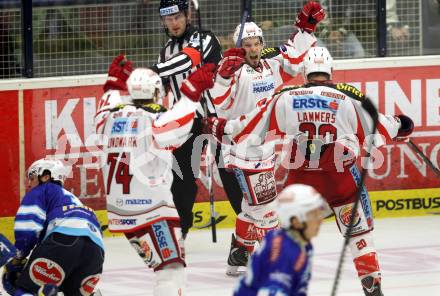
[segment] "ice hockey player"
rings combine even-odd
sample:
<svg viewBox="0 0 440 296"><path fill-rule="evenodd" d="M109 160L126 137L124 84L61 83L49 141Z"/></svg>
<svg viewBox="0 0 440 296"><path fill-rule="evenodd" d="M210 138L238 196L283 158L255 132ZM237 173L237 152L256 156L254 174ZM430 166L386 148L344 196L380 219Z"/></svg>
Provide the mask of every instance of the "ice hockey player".
<svg viewBox="0 0 440 296"><path fill-rule="evenodd" d="M360 173L355 163L366 143L374 137L375 148L393 140L407 137L412 133L414 126L413 121L405 115L392 116L380 114L375 136L371 134L372 120L359 104L366 97L354 87L343 83L334 84L331 80L333 65L332 57L326 48L312 47L304 58L304 76L307 82L303 87L286 87L276 94L265 104L237 120L226 121L219 119L213 119L212 133L220 140L224 134L237 143L252 134L255 143L284 138L287 144L283 148L291 153L290 162L284 163L289 170L286 185L299 183L312 186L325 197L335 214L337 223L341 233L346 235L360 179ZM381 275L377 255L372 236L373 223L372 210L367 190L364 185L361 190L361 205L355 215L356 219L349 244L356 269L366 296L381 296Z"/></svg>
<svg viewBox="0 0 440 296"><path fill-rule="evenodd" d="M56 295L58 290L67 295L92 295L101 275L104 259L104 248L100 225L92 209L83 205L79 199L70 192L63 188L63 182L69 170L60 160L48 159L40 159L33 163L29 168L27 173L29 190L22 200L16 215L14 225L16 254L5 266L2 278L3 287L9 294L14 296L39 295L51 296Z"/></svg>
<svg viewBox="0 0 440 296"><path fill-rule="evenodd" d="M161 0L159 11L162 23L169 39L161 50L157 64L151 67L162 79L164 86L173 94L169 97L170 107L182 98L180 87L185 78L203 64L210 63L218 64L222 57L222 49L217 37L210 31L201 31L190 23L190 13L189 0ZM201 154L192 154L194 146L198 144L197 138L202 134L202 118L214 112L209 91L206 91L201 100L209 113L204 115L205 111L202 105L198 107L191 131L192 135L183 145L172 151L182 174L178 176L175 170L172 187L173 199L181 220L182 236L186 237L189 230L193 225L193 207L198 190L196 180L199 174ZM241 204L242 194L238 183L233 173L227 171L223 165L217 165L223 188L232 207L237 214L241 211ZM215 154L216 163L223 162L219 145ZM203 58L200 52L201 44L203 45ZM199 40L202 35L202 41Z"/></svg>
<svg viewBox="0 0 440 296"><path fill-rule="evenodd" d="M185 96L169 111L154 102L162 95L162 85L160 77L150 69L138 68L131 73L127 81L125 75L118 75L119 86L115 85L102 96L102 109L98 110L95 120L97 134L103 135L103 150L105 155L103 173L107 197L109 231L123 233L146 264L155 271L155 284L153 290L154 296L183 295L185 262L178 214L174 205L170 188L173 179L171 150L185 142L188 138L202 91L213 86L213 64L206 64L197 71L193 73L184 81L180 90ZM126 82L132 103L121 104L119 91L124 90ZM111 67L119 67L118 73L122 73L126 63L120 64L117 57Z"/></svg>
<svg viewBox="0 0 440 296"><path fill-rule="evenodd" d="M278 295L283 296L306 296L311 275L313 248L311 241L313 237L317 236L323 219L323 212L325 201L313 187L301 184L288 185L278 196L276 209L281 223L282 228L268 232L262 242L261 247L254 252L250 258L246 275L241 279L238 286L234 292L234 296Z"/></svg>
<svg viewBox="0 0 440 296"><path fill-rule="evenodd" d="M218 117L225 119L235 119L252 110L266 99L271 97L277 87L283 83L282 73L287 73L295 77L300 71L300 64L307 50L317 42L313 34L317 24L324 18L325 14L321 7L318 3L312 1L307 3L299 13L295 25L298 30L291 38L288 44L276 48L266 49L267 53L264 58L261 57L264 44L263 32L254 22L246 22L240 36L241 23L234 32L234 43L240 38L242 48L233 48L225 52L224 56L217 73L214 87L210 90ZM242 212L237 215L235 233L232 237L231 248L228 258L228 265L226 273L233 276L238 274L238 268L246 265L248 253L252 251L256 241L260 241L267 231L278 227L278 220L271 204L277 193L274 175L275 159L273 142L265 145L247 145L233 146L223 145L222 152L225 157L225 167L234 170L237 179L243 191Z"/></svg>

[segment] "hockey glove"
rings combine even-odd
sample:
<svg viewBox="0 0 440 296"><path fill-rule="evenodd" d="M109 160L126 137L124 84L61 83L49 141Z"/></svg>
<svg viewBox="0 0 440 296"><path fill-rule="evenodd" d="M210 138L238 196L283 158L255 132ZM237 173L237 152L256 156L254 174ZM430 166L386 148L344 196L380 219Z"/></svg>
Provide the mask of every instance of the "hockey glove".
<svg viewBox="0 0 440 296"><path fill-rule="evenodd" d="M3 274L2 279L2 283L3 287L9 295L14 295L16 288L16 282L24 268L25 264L26 264L27 260L26 258L20 259L14 257L13 259L12 259L5 265Z"/></svg>
<svg viewBox="0 0 440 296"><path fill-rule="evenodd" d="M226 79L229 78L244 64L245 60L245 56L246 52L243 48L230 48L232 49L228 49L224 54L224 57L220 64L220 66L218 72L220 76Z"/></svg>
<svg viewBox="0 0 440 296"><path fill-rule="evenodd" d="M180 88L181 92L190 99L195 102L199 102L201 97L202 92L208 89L213 87L214 83L214 73L215 65L211 63L204 65L196 71L189 75L189 77L185 80L183 82Z"/></svg>
<svg viewBox="0 0 440 296"><path fill-rule="evenodd" d="M127 60L124 54L119 54L113 61L109 68L108 73L108 77L103 87L104 91L105 92L109 90L121 90L126 91L127 87L126 82L128 78L133 70L133 66L131 61Z"/></svg>
<svg viewBox="0 0 440 296"><path fill-rule="evenodd" d="M325 13L323 9L319 3L312 1L308 1L310 2L306 3L296 17L295 26L302 30L306 30L308 33L312 33L316 30L316 25L325 18Z"/></svg>
<svg viewBox="0 0 440 296"><path fill-rule="evenodd" d="M395 117L398 122L400 122L400 127L396 138L405 138L409 136L413 131L414 127L414 123L411 118L405 115L397 115Z"/></svg>
<svg viewBox="0 0 440 296"><path fill-rule="evenodd" d="M224 131L227 120L222 118L214 117L216 116L210 116L212 117L204 118L203 122L205 133L212 134L218 143L222 143L222 139L224 135Z"/></svg>

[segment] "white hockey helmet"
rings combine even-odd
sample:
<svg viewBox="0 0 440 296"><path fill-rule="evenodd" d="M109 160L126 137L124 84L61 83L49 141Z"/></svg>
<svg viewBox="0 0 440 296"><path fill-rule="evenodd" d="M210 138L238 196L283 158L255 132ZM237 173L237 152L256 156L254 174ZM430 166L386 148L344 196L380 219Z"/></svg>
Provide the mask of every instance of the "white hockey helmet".
<svg viewBox="0 0 440 296"><path fill-rule="evenodd" d="M163 97L163 90L161 78L155 72L150 69L146 68L137 68L132 72L127 81L127 87L131 97L133 100L140 99L159 99ZM159 98L154 97L159 94Z"/></svg>
<svg viewBox="0 0 440 296"><path fill-rule="evenodd" d="M323 73L327 73L332 79L333 63L333 59L330 54L326 47L311 47L308 51L303 60L303 74L306 79L309 74L318 72Z"/></svg>
<svg viewBox="0 0 440 296"><path fill-rule="evenodd" d="M264 44L264 40L263 33L262 29L256 24L253 22L246 22L244 25L242 36L240 41L247 38L256 37L260 37L262 44ZM233 38L234 44L237 44L237 41L239 37L241 25L240 23L236 28L234 32Z"/></svg>
<svg viewBox="0 0 440 296"><path fill-rule="evenodd" d="M64 165L62 161L54 159L40 159L31 164L32 165L28 168L27 177L30 178L35 175L39 177L44 175L46 171L50 172L51 178L55 181L59 181L63 184L68 174L68 170Z"/></svg>
<svg viewBox="0 0 440 296"><path fill-rule="evenodd" d="M319 193L311 186L300 184L293 184L295 185L290 185L283 189L277 198L277 211L282 228L289 228L291 225L291 220L294 216L301 222L307 222L307 213L316 209L320 208L324 209L325 201Z"/></svg>

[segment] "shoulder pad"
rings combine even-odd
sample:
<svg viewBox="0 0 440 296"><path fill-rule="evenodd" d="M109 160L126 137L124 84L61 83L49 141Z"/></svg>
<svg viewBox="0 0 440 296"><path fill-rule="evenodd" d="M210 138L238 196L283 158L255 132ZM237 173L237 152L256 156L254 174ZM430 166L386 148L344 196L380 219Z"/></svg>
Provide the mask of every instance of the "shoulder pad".
<svg viewBox="0 0 440 296"><path fill-rule="evenodd" d="M335 84L327 85L330 87L340 91L341 92L354 99L359 101L363 101L365 99L365 95L359 90L355 87L351 85L344 83L339 83Z"/></svg>
<svg viewBox="0 0 440 296"><path fill-rule="evenodd" d="M304 85L290 85L286 86L279 90L275 93L274 94L273 96L276 96L284 92L288 91L293 90L304 87Z"/></svg>
<svg viewBox="0 0 440 296"><path fill-rule="evenodd" d="M111 112L116 112L122 109L126 106L128 105L121 103L118 104L112 108L108 110Z"/></svg>
<svg viewBox="0 0 440 296"><path fill-rule="evenodd" d="M281 51L279 47L270 47L268 48L264 48L261 53L261 58L269 59L274 57L280 54Z"/></svg>
<svg viewBox="0 0 440 296"><path fill-rule="evenodd" d="M167 110L164 106L154 103L150 103L141 106L142 109L151 113L159 113L166 112Z"/></svg>

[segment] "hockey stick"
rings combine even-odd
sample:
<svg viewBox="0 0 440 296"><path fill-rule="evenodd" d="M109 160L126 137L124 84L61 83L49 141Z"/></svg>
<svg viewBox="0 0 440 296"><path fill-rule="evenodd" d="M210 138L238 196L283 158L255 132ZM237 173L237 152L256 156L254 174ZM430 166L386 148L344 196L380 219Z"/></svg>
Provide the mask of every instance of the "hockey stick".
<svg viewBox="0 0 440 296"><path fill-rule="evenodd" d="M406 143L416 154L420 156L425 163L429 166L436 175L436 176L440 178L440 171L431 161L420 149L412 140L411 137Z"/></svg>
<svg viewBox="0 0 440 296"><path fill-rule="evenodd" d="M247 0L245 2L243 13L240 24L240 29L238 38L235 45L237 48L241 47L241 41L244 29L244 25L246 22L249 16L249 1Z"/></svg>
<svg viewBox="0 0 440 296"><path fill-rule="evenodd" d="M362 168L361 175L357 189L356 194L356 199L353 206L350 218L349 225L345 234L343 246L341 251L336 273L332 289L331 296L336 296L337 290L342 270L342 267L344 263L345 253L351 237L351 233L353 229L354 225L355 218L359 205L361 193L362 192L367 170L365 169L366 165L362 164ZM367 113L369 114L373 121L372 131L371 135L374 135L376 131L378 120L378 114L377 110L369 98L366 97L362 102L362 106ZM368 154L371 150L374 141L372 140L368 143L367 150Z"/></svg>
<svg viewBox="0 0 440 296"><path fill-rule="evenodd" d="M206 176L208 181L207 188L209 196L210 210L210 216L212 237L212 241L215 243L217 242L216 221L215 204L213 191L212 184L212 175L211 158L212 154L211 147L211 143L208 137L208 140L205 158L206 166ZM199 5L198 0L192 0L195 9L197 14L199 31L200 53L200 64L203 65L203 57L204 59L203 50L203 45L202 26L200 9ZM208 116L208 109L207 102L208 98L206 96L205 100L204 109L205 116Z"/></svg>

